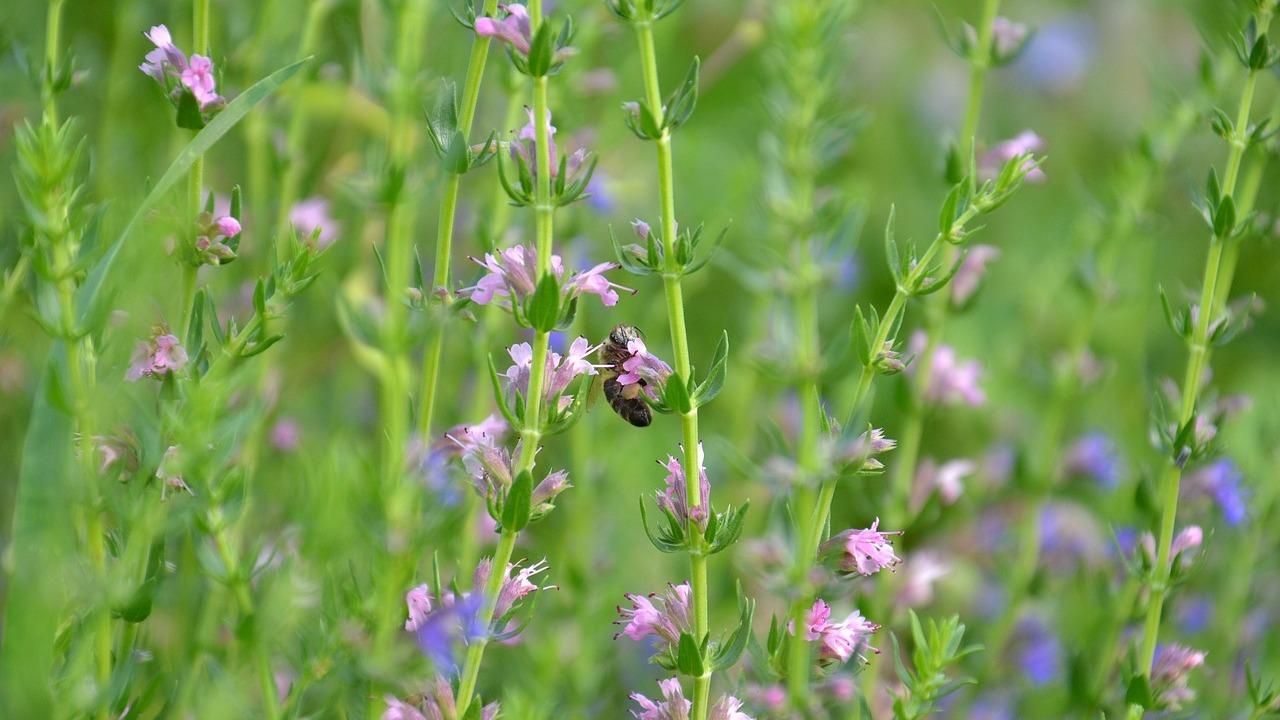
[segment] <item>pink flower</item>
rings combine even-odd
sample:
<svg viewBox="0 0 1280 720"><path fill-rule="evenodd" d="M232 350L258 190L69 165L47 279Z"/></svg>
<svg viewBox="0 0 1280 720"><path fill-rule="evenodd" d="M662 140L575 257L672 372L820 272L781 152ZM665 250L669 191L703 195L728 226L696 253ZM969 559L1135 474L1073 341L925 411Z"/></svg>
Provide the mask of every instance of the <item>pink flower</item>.
<svg viewBox="0 0 1280 720"><path fill-rule="evenodd" d="M634 693L629 697L640 705L642 712L631 711L632 715L640 720L688 720L692 702L684 698L682 689L678 678L672 678L658 681L665 701L655 702L638 693Z"/></svg>
<svg viewBox="0 0 1280 720"><path fill-rule="evenodd" d="M139 341L132 358L130 367L124 379L134 382L144 376L159 379L168 374L180 372L188 361L188 355L181 346L177 337L157 329L150 344Z"/></svg>
<svg viewBox="0 0 1280 720"><path fill-rule="evenodd" d="M170 446L166 451L156 471L156 476L162 483L162 501L166 500L167 490L185 491L194 496L193 492L183 479L181 472L180 450L178 446Z"/></svg>
<svg viewBox="0 0 1280 720"><path fill-rule="evenodd" d="M165 25L152 26L152 28L143 35L157 47L145 56L145 61L139 68L162 85L166 83L166 75L171 73L177 75L186 70L187 66L186 55L173 44L170 32Z"/></svg>
<svg viewBox="0 0 1280 720"><path fill-rule="evenodd" d="M311 197L294 204L290 210L290 221L296 230L304 239L308 239L319 230L316 242L318 249L323 249L329 246L336 238L340 230L340 225L330 216L330 205L328 201L319 197Z"/></svg>
<svg viewBox="0 0 1280 720"><path fill-rule="evenodd" d="M662 386L673 372L669 365L648 351L643 339L635 338L628 341L627 350L630 355L620 363L624 372L616 378L623 387L623 395L633 396L643 390L653 401L658 399L656 388ZM638 385L638 388L628 388L632 385Z"/></svg>
<svg viewBox="0 0 1280 720"><path fill-rule="evenodd" d="M405 630L411 632L416 631L424 625L433 608L432 598L430 592L430 586L423 584L409 590L405 598L408 609L408 618L405 623Z"/></svg>
<svg viewBox="0 0 1280 720"><path fill-rule="evenodd" d="M679 460L669 454L667 462L663 465L668 471L665 481L667 486L665 491L658 493L657 500L659 507L672 514L683 525L691 524L699 530L706 530L709 514L709 481L702 461L705 457L701 443L699 443L697 456L699 460L699 487L700 503L695 507L689 507L688 503L686 475Z"/></svg>
<svg viewBox="0 0 1280 720"><path fill-rule="evenodd" d="M273 426L270 432L270 444L281 452L292 452L299 447L301 433L297 421L291 418L280 418Z"/></svg>
<svg viewBox="0 0 1280 720"><path fill-rule="evenodd" d="M470 258L489 272L473 286L461 289L458 294L482 305L493 303L510 311L515 303L521 304L536 288L536 248L521 245L484 255L484 259ZM560 256L554 254L551 259L551 271L560 283L562 306L584 293L598 295L605 306L615 305L619 297L614 288L635 294L634 290L608 282L599 274L620 266L615 263L603 263L584 273L575 274L564 282L564 268Z"/></svg>
<svg viewBox="0 0 1280 720"><path fill-rule="evenodd" d="M456 700L450 680L438 674L432 686L413 698L418 704L411 704L389 695L383 697L388 706L380 720L451 720L459 716ZM500 710L497 702L482 707L481 720L494 720Z"/></svg>
<svg viewBox="0 0 1280 720"><path fill-rule="evenodd" d="M416 707L400 700L388 694L384 699L388 706L381 716L381 720L427 720L426 716Z"/></svg>
<svg viewBox="0 0 1280 720"><path fill-rule="evenodd" d="M1185 568L1190 566L1194 559L1186 552L1200 546L1203 540L1203 531L1198 525L1192 525L1185 528L1172 539L1169 555L1171 563L1181 555L1178 567ZM1148 564L1154 565L1157 554L1154 536L1150 533L1143 533L1140 539L1141 545Z"/></svg>
<svg viewBox="0 0 1280 720"><path fill-rule="evenodd" d="M1161 647L1153 663L1151 674L1151 685L1157 696L1169 709L1179 709L1183 704L1194 700L1195 695L1188 685L1189 672L1204 665L1205 653L1174 644Z"/></svg>
<svg viewBox="0 0 1280 720"><path fill-rule="evenodd" d="M804 639L808 641L820 641L818 660L819 664L825 666L836 662L844 663L865 648L877 653L881 652L868 644L869 636L879 629L879 625L869 622L856 610L839 623L830 623L830 607L820 598L806 614ZM794 628L788 627L794 635Z"/></svg>
<svg viewBox="0 0 1280 720"><path fill-rule="evenodd" d="M952 405L962 402L971 406L978 406L986 403L986 394L979 385L982 370L981 365L975 360L960 362L957 358L954 349L946 345L939 344L934 352L932 365L924 396L928 402L945 405ZM912 352L918 355L926 349L927 337L923 331L917 331L913 334L910 344ZM920 362L918 361L907 368L909 373L917 372Z"/></svg>
<svg viewBox="0 0 1280 720"><path fill-rule="evenodd" d="M495 38L509 44L514 51L527 58L532 40L531 20L524 4L512 4L497 6L507 14L500 20L487 17L476 18L474 29L478 35ZM555 50L552 59L552 66L562 63L577 52L572 47L563 47Z"/></svg>
<svg viewBox="0 0 1280 720"><path fill-rule="evenodd" d="M972 247L965 257L963 264L952 279L950 291L952 303L957 306L962 306L977 291L987 263L999 257L1001 251L994 246L978 244Z"/></svg>
<svg viewBox="0 0 1280 720"><path fill-rule="evenodd" d="M900 532L878 532L878 517L868 530L850 529L834 536L822 546L821 552L838 554L840 571L847 573L857 573L866 576L874 574L885 568L891 569L903 561L895 555L887 535L900 534Z"/></svg>
<svg viewBox="0 0 1280 720"><path fill-rule="evenodd" d="M475 31L482 36L493 37L510 44L522 54L527 55L530 49L531 32L531 23L526 7L521 4L511 4L499 7L507 12L502 21L487 17L481 17L476 19L474 26Z"/></svg>
<svg viewBox="0 0 1280 720"><path fill-rule="evenodd" d="M980 181L994 180L998 177L1007 163L1018 157L1024 157L1022 168L1027 168L1035 162L1031 155L1044 147L1044 140L1032 131L1026 130L1014 138L997 143L978 159L978 177ZM1046 176L1038 167L1031 167L1026 173L1026 181L1036 183L1045 182Z"/></svg>
<svg viewBox="0 0 1280 720"><path fill-rule="evenodd" d="M523 568L516 564L508 564L495 602L493 616L495 624L494 632L499 634L505 631L505 618L514 607L517 601L531 593L544 588L533 583L530 578L547 570L548 566L545 559ZM492 568L492 559L484 558L478 565L473 577L473 590L478 598L482 596L487 585Z"/></svg>
<svg viewBox="0 0 1280 720"><path fill-rule="evenodd" d="M599 348L590 345L585 338L579 337L571 344L568 356L563 358L557 353L549 351L545 362L543 399L549 406L562 410L571 402L573 396L563 396L564 391L580 375L597 375L596 366L585 359ZM502 376L507 379L506 388L508 399L513 400L516 395L527 398L533 359L533 351L529 343L519 343L507 349L514 363Z"/></svg>
<svg viewBox="0 0 1280 720"><path fill-rule="evenodd" d="M216 83L213 73L213 66L209 58L197 54L193 54L186 69L181 72L181 83L190 90L202 108L221 100L215 91Z"/></svg>
<svg viewBox="0 0 1280 720"><path fill-rule="evenodd" d="M681 632L692 632L693 622L691 603L691 585L687 582L678 585L668 585L669 589L661 594L652 594L645 596L626 594L626 598L632 602L632 608L628 609L620 606L616 609L622 618L614 624L625 625L623 632L615 635L615 640L623 634L638 642L649 636L658 638L656 645L660 652L671 651L678 645Z"/></svg>

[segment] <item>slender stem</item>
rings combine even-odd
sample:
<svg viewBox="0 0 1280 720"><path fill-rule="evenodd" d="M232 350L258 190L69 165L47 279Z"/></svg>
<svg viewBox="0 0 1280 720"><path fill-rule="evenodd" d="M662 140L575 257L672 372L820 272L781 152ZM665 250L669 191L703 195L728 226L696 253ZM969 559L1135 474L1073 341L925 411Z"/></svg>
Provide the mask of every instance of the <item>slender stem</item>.
<svg viewBox="0 0 1280 720"><path fill-rule="evenodd" d="M1162 509L1156 559L1152 574L1139 663L1139 670L1149 678L1157 644L1164 601L1168 592L1171 572L1170 557L1176 519L1182 467L1181 458L1171 458L1163 471L1159 485ZM1182 402L1177 427L1182 428L1193 419L1210 353L1209 329L1219 309L1216 305L1219 283L1230 284L1231 278L1221 276L1224 247L1230 240L1215 235L1211 238L1200 297L1197 320L1190 342L1190 352L1182 389ZM1234 195L1242 157L1247 146L1248 121L1258 73L1251 70L1243 87L1234 133L1231 139L1228 160L1221 187L1223 197ZM1271 4L1262 4L1255 17L1258 27L1263 31L1269 28L1274 10ZM1129 717L1143 717L1142 706L1131 705Z"/></svg>
<svg viewBox="0 0 1280 720"><path fill-rule="evenodd" d="M676 256L677 223L674 200L674 176L670 130L664 130L656 142L661 223L661 235L665 265L662 275L676 371L681 381L687 382L692 374L681 279L683 271ZM702 463L698 423L698 411L695 406L690 412L681 414L681 433L683 444L683 467L686 474L686 505L691 508L701 506L700 477ZM646 104L657 114L663 108L657 70L656 52L651 20L634 23L639 47ZM702 638L709 630L708 607L707 556L700 548L690 551L691 594L694 612L693 623L693 637ZM709 671L695 678L691 717L695 720L705 720L709 709L709 689L712 675ZM703 540L695 528L688 533L697 543Z"/></svg>
<svg viewBox="0 0 1280 720"><path fill-rule="evenodd" d="M533 77L533 97L535 137L535 165L536 181L534 206L536 235L536 273L538 282L552 273L552 253L555 209L551 195L550 121L547 77ZM518 532L504 527L492 563L484 594L484 603L480 615L486 627L486 636L476 639L468 649L457 696L457 706L465 711L472 702L485 649L488 643L487 633L494 621L497 597L504 581ZM521 435L520 451L513 472L513 477L533 470L535 457L542 437L542 413L545 400L546 365L549 353L549 332L537 330L534 338L528 391ZM533 0L528 7L532 30L535 34L543 21L540 0Z"/></svg>
<svg viewBox="0 0 1280 720"><path fill-rule="evenodd" d="M55 123L57 116L55 80L62 70L59 66L61 18L62 10L65 0L50 0L47 11L45 58L44 78L42 84L42 96L44 117L51 123Z"/></svg>
<svg viewBox="0 0 1280 720"><path fill-rule="evenodd" d="M491 624L497 598L503 580L513 551L517 533L505 529L501 534L484 592L484 605L479 617L485 619L486 636L473 640L468 649L461 677L457 698L457 707L464 712L471 705L485 648L488 642L487 630Z"/></svg>

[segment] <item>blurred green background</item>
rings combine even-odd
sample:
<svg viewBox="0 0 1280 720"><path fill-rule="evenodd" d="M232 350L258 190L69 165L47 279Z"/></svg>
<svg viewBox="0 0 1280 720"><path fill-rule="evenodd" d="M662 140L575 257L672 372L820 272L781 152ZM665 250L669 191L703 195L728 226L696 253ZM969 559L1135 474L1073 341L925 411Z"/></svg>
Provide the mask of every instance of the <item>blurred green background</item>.
<svg viewBox="0 0 1280 720"><path fill-rule="evenodd" d="M1037 29L1023 58L990 76L978 137L985 146L1031 128L1046 140L1045 184L1026 188L987 221L976 241L1001 248L972 307L947 325L943 341L984 364L985 407L948 409L929 418L923 455L940 459L1008 456L1024 465L1048 395L1049 369L1084 305L1071 283L1084 258L1082 234L1100 223L1140 131L1157 126L1200 90L1202 55L1228 62L1229 35L1242 15L1238 2L1007 2L1001 13ZM297 451L269 453L253 481L264 534L294 527L311 578L322 584L377 545L375 507L361 490L375 470L379 439L376 383L356 358L339 322L336 298L374 308L379 280L372 250L385 228L376 192L386 155L393 9L391 2L335 2L309 68L215 148L207 160L206 186L223 196L240 183L248 201L240 262L203 276L225 309L248 305L244 282L267 266L290 114L300 107L309 131L300 197L327 197L340 230L319 282L295 304L283 326L288 338L267 355L278 397L271 412L301 425ZM789 242L774 231L763 198L762 138L769 133L767 2L689 2L657 28L662 86L674 87L695 54L703 60L699 108L675 141L677 209L681 224L730 229L721 255L686 285L694 364L706 366L722 330L733 342L729 377L723 396L701 413L716 504L752 499L752 536L780 517L765 460L776 450L768 427L785 419L787 394L752 363L778 309L759 273ZM545 596L521 646L494 648L483 685L502 686L510 717L620 716L628 692L654 690L643 647L611 635L623 592L648 593L685 576L683 560L653 551L640 529L635 498L661 487L663 472L654 462L677 452L677 422L664 416L646 431L626 426L600 403L579 433L552 439L538 459L544 468L570 467L575 487L517 549L517 557L549 557L558 591ZM839 258L850 273L822 297L822 329L833 358L840 356L856 302L884 307L893 290L883 259L881 235L892 206L900 239L930 240L943 196L942 149L960 121L969 72L940 36L939 18L953 31L979 14L979 2L864 2L839 36L849 63L838 74L841 109L861 113L849 158L825 178L822 190L857 208ZM1098 314L1091 347L1107 368L1102 380L1070 409L1067 434L1100 429L1116 438L1128 469L1113 496L1096 487L1064 486L1059 499L1088 508L1105 543L1109 526L1143 525L1131 497L1163 461L1149 443L1150 397L1160 378L1184 373L1186 350L1164 325L1156 288L1185 301L1197 292L1209 235L1191 202L1226 151L1201 108L1132 234L1103 240L1120 244L1114 303ZM180 2L72 2L66 9L62 36L80 74L59 105L86 138L88 195L110 205L106 222L115 232L184 141L165 98L137 67L150 46L141 32L162 22L189 48L189 8ZM573 268L610 258L609 232L628 238L632 218L658 219L652 148L634 139L621 122L620 103L639 97L640 79L633 38L595 2L560 2L554 13L574 15L581 52L550 85L560 148L586 147L599 154L597 196L557 216L557 250ZM1223 433L1251 488L1280 481L1278 461L1280 322L1271 310L1280 300L1280 255L1271 232L1247 242L1232 296L1257 295L1263 309L1248 332L1215 353L1213 387L1223 394L1248 393L1254 406ZM985 519L1019 503L986 461L963 500L910 529L897 545L908 567L923 548L953 550L955 565L924 614L960 613L981 641L989 568L975 543ZM169 317L179 281L161 230L137 233L129 291L121 295L99 369L119 423L143 413L149 388L121 383L135 339ZM213 2L212 55L228 98L296 57L305 2ZM17 473L29 410L48 343L19 300L0 327L0 538L9 538ZM520 339L510 323L478 313L488 336L459 321L449 327L438 426L477 421L493 410L480 360L489 352L505 368L504 348ZM43 52L44 3L11 0L0 9L0 166L13 164L13 124L39 116L39 97L24 66ZM619 274L612 279L639 290L610 311L585 301L579 331L598 342L619 321L647 329L650 349L669 358L666 313L658 282ZM463 179L454 286L471 285L479 273L469 260L494 242L485 232L498 192L493 165ZM418 82L424 107L430 107L442 77L461 83L470 39L441 6L432 12ZM1230 560L1244 543L1265 559L1277 548L1269 503L1240 528L1221 527L1195 586L1207 594L1233 581ZM1278 647L1263 631L1210 649L1206 717L1225 717L1243 653L1275 673ZM430 267L441 174L419 122L411 177L418 252ZM723 555L713 559L713 622L730 623L736 576L760 599L759 620L782 608L737 560ZM506 124L506 53L494 48L477 118L477 137L495 130L502 139L526 121ZM996 689L1021 698L1022 717L1069 716L1067 669L1049 691L1013 677ZM883 493L873 478L838 494L831 529L867 526ZM16 260L23 215L11 182L0 182L0 268ZM1272 628L1280 579L1263 559L1247 596ZM899 381L880 382L872 422L897 438ZM1066 582L1058 605L1047 592L1035 606L1065 634L1081 612ZM823 392L837 416L846 411L852 373L831 372ZM1214 102L1233 112L1241 75L1224 72ZM504 245L532 235L531 215L514 209ZM440 557L447 561L460 529L456 520L438 521ZM1266 78L1254 103L1260 115L1277 103L1275 78ZM1263 180L1259 211L1276 214L1274 168ZM1191 505L1185 521L1223 525L1211 509ZM251 142L252 123L265 123L269 145ZM1088 656L1068 641L1064 657ZM1209 630L1186 641L1220 639Z"/></svg>

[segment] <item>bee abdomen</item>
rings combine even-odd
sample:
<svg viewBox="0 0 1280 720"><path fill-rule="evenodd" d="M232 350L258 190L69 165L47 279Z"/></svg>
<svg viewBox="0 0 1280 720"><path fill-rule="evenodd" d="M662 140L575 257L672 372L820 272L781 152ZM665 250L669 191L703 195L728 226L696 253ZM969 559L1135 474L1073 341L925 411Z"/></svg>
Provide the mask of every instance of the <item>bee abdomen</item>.
<svg viewBox="0 0 1280 720"><path fill-rule="evenodd" d="M643 399L638 395L628 398L624 392L623 386L616 377L605 378L603 385L603 392L612 409L620 416L634 426L639 427L646 427L650 425L652 420L652 414L650 409Z"/></svg>

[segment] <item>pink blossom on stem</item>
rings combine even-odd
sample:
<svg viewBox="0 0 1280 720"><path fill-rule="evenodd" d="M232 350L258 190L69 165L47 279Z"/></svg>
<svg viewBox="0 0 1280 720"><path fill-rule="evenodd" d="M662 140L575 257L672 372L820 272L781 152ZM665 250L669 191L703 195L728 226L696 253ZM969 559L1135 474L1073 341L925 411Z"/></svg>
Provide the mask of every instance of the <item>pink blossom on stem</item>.
<svg viewBox="0 0 1280 720"><path fill-rule="evenodd" d="M693 616L691 604L691 586L687 581L678 585L668 585L668 589L662 593L645 596L630 594L624 596L633 603L631 609L618 606L617 610L622 619L614 623L625 626L622 632L615 635L615 640L623 634L638 642L649 636L657 638L659 652L671 650L678 646L681 633L693 631Z"/></svg>
<svg viewBox="0 0 1280 720"><path fill-rule="evenodd" d="M962 402L971 406L978 406L986 403L986 394L979 385L982 370L981 365L975 360L960 362L956 356L954 349L947 345L939 344L934 351L932 367L924 394L926 401L937 404L952 405ZM912 353L920 354L926 349L927 337L923 331L918 331L911 337L910 346ZM908 373L915 373L920 365L918 361L907 368Z"/></svg>
<svg viewBox="0 0 1280 720"><path fill-rule="evenodd" d="M180 372L188 361L187 352L182 347L177 337L157 328L150 343L138 342L132 358L130 368L124 378L129 381L136 381L144 376L159 379L168 374Z"/></svg>
<svg viewBox="0 0 1280 720"><path fill-rule="evenodd" d="M702 445L699 442L698 451L700 465L698 474L700 503L695 507L689 507L688 503L686 475L679 460L669 455L666 464L661 463L668 471L666 478L666 490L657 494L657 502L659 507L675 516L682 526L692 523L699 531L706 530L709 514L709 496L710 488L705 466L700 463L704 457Z"/></svg>
<svg viewBox="0 0 1280 720"><path fill-rule="evenodd" d="M971 247L965 256L963 263L951 281L950 293L952 305L963 306L977 291L987 263L999 257L1001 251L994 246L978 244Z"/></svg>
<svg viewBox="0 0 1280 720"><path fill-rule="evenodd" d="M804 639L811 642L820 641L818 657L819 665L826 666L837 662L844 663L865 648L878 654L880 651L868 644L870 635L879 629L879 625L869 622L856 610L846 617L844 621L837 623L830 623L830 607L819 598L805 615ZM789 630L794 634L794 628L789 624Z"/></svg>
<svg viewBox="0 0 1280 720"><path fill-rule="evenodd" d="M888 536L902 533L898 532L878 531L878 517L869 529L849 529L834 536L822 546L821 552L838 556L841 571L847 573L856 573L866 576L874 574L885 568L891 569L902 561L894 552Z"/></svg>
<svg viewBox="0 0 1280 720"><path fill-rule="evenodd" d="M488 271L475 285L461 289L459 295L482 305L495 304L510 311L514 304L521 304L536 288L536 249L531 246L520 245L486 254L484 259L470 258ZM562 305L583 294L597 294L605 306L615 305L619 297L616 289L634 294L635 290L611 283L604 279L600 273L620 267L615 263L603 263L584 273L576 273L565 282L563 265L559 254L551 257L551 271L560 283Z"/></svg>
<svg viewBox="0 0 1280 720"><path fill-rule="evenodd" d="M518 600L533 592L550 586L539 586L532 582L530 578L547 570L548 566L545 559L523 568L518 563L508 564L495 602L493 615L496 625L493 632L500 634L505 631L504 619L513 608ZM473 577L473 589L477 597L482 596L487 585L492 568L492 559L484 558L478 565Z"/></svg>
<svg viewBox="0 0 1280 720"><path fill-rule="evenodd" d="M1151 685L1158 698L1170 709L1179 709L1182 705L1195 699L1195 693L1188 685L1189 672L1204 665L1205 653L1175 644L1162 646L1154 659L1151 674Z"/></svg>
<svg viewBox="0 0 1280 720"><path fill-rule="evenodd" d="M1034 163L1032 154L1043 149L1045 141L1031 130L1025 130L1016 137L995 144L977 160L979 181L996 180L1007 163L1016 158L1024 158L1022 168L1026 169ZM1040 183L1047 178L1037 165L1027 170L1025 175L1027 182Z"/></svg>
<svg viewBox="0 0 1280 720"><path fill-rule="evenodd" d="M630 355L622 363L623 373L616 378L623 387L623 394L636 393L642 390L653 400L658 400L656 388L662 386L673 372L669 365L648 351L643 339L635 338L628 341L627 350ZM637 384L636 388L626 387Z"/></svg>

